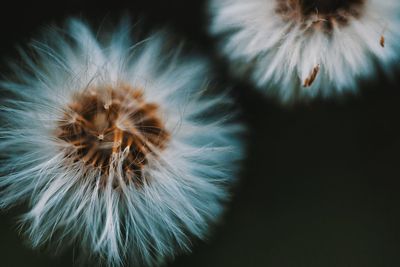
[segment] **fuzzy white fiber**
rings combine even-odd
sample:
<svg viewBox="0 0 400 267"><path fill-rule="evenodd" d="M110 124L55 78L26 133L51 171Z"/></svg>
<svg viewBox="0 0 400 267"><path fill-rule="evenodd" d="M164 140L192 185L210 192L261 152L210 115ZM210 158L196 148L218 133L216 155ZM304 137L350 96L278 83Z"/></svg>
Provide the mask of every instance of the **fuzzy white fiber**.
<svg viewBox="0 0 400 267"><path fill-rule="evenodd" d="M235 179L237 160L241 159L240 125L233 122L220 106L229 105L230 101L227 96L205 96L204 92L208 85L208 64L198 57L183 57L178 47L165 50L165 44L172 44L165 33L159 32L140 42L130 40L131 33L129 23L123 23L113 32L98 35L93 33L86 24L78 20L70 20L64 30L53 29L44 33L45 40L32 43L33 54L21 51L23 60L13 65L14 79L0 81L1 93L14 96L4 100L0 111L3 122L0 132L0 150L3 156L0 171L0 206L6 208L26 201L31 209L22 218L22 223L31 243L35 247L47 244L56 249L71 245L82 258L91 258L107 266L152 266L161 264L179 252L191 250L191 238L205 238L211 223L219 219L228 196L229 186ZM119 151L110 167L107 185L100 186L100 172L96 169L90 169L81 161L65 161L65 155L70 153L71 145L55 136L54 132L73 94L90 86L115 84L121 81L135 87L143 88L145 99L160 106L162 119L170 136L165 149L156 152L155 156L150 155L143 172L146 182L141 188L124 181L121 177L122 167L118 163L124 156L123 151Z"/></svg>
<svg viewBox="0 0 400 267"><path fill-rule="evenodd" d="M332 34L328 35L322 31L310 30L314 21L284 20L276 11L278 0L211 0L209 6L211 19L210 34L219 37L220 51L230 62L230 68L234 74L250 80L255 86L269 95L273 95L283 102L311 99L317 97L325 98L346 93L357 93L360 80L367 79L374 76L378 66L389 73L400 61L400 0L365 0L364 8L360 17L350 19L349 24L342 27L334 27ZM319 72L313 84L309 87L302 86L313 69L319 66ZM310 27L302 27L300 23L307 23ZM383 36L385 40L384 48L381 42Z"/></svg>

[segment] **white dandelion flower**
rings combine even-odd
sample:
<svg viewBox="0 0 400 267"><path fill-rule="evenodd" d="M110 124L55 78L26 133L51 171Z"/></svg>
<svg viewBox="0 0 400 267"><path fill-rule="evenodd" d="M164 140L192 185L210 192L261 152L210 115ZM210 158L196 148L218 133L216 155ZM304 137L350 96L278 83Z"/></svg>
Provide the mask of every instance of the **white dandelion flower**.
<svg viewBox="0 0 400 267"><path fill-rule="evenodd" d="M22 51L23 61L14 66L15 79L0 82L3 93L9 96L0 109L3 122L0 133L0 148L4 156L0 171L0 206L5 208L27 200L31 210L21 218L33 247L49 244L53 247L75 246L83 258L100 259L100 264L119 266L125 264L158 265L178 252L190 250L191 238L204 238L210 225L219 218L228 195L229 185L235 178L237 160L241 158L240 127L222 106L229 107L230 101L227 96L205 96L204 91L209 84L205 81L208 74L207 63L198 57L183 58L180 51L165 48L171 41L162 33L154 34L143 42L131 43L128 23L123 23L114 33L96 37L85 24L77 20L70 20L66 31L54 30L47 33L47 41L33 42L34 57Z"/></svg>
<svg viewBox="0 0 400 267"><path fill-rule="evenodd" d="M323 98L346 93L355 93L358 89L359 80L373 76L378 65L386 71L390 71L400 58L400 1L396 0L248 0L211 0L210 5L212 21L210 28L211 35L220 36L220 51L230 62L230 68L234 74L250 79L257 88L277 97L284 102L300 99L311 99L318 96Z"/></svg>

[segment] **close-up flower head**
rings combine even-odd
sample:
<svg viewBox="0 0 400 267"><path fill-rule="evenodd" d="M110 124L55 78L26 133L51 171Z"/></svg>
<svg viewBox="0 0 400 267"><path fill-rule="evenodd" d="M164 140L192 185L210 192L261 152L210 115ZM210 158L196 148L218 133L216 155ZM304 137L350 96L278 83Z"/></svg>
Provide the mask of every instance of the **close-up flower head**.
<svg viewBox="0 0 400 267"><path fill-rule="evenodd" d="M242 150L238 135L242 127L234 122L232 114L226 112L232 102L226 94L209 94L208 63L195 56L181 56L182 47L163 32L154 33L143 41L131 40L132 23L127 20L113 30L94 33L83 21L71 19L64 29L51 28L45 31L41 40L32 42L29 49L21 49L21 60L12 65L13 75L1 81L0 86L4 98L1 102L0 150L2 155L0 185L0 207L7 208L24 202L30 210L21 217L22 229L33 247L49 247L55 251L69 246L75 248L76 258L83 261L93 261L106 266L152 266L161 264L178 253L190 250L193 238L204 239L207 235L209 226L219 220L225 202L228 198L230 185L235 181L235 174Z"/></svg>
<svg viewBox="0 0 400 267"><path fill-rule="evenodd" d="M273 95L283 102L287 102L299 99L325 98L346 93L354 93L358 91L360 81L375 78L378 67L389 74L400 60L400 2L396 0L272 0L211 0L209 6L211 18L210 33L218 38L220 54L227 58L229 68L233 74L250 81L259 89L269 95Z"/></svg>

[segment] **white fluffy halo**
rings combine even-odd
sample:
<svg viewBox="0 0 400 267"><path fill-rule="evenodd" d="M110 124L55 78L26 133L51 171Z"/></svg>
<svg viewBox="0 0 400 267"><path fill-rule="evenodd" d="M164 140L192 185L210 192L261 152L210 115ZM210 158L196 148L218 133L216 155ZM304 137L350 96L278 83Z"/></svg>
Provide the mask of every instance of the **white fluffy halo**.
<svg viewBox="0 0 400 267"><path fill-rule="evenodd" d="M23 61L12 66L16 78L0 82L2 92L12 97L2 101L1 118L4 123L0 130L0 147L3 157L0 168L0 206L5 208L27 201L31 210L21 218L31 244L35 247L50 243L52 248L73 245L83 258L91 258L110 267L128 264L157 265L181 251L188 251L191 246L190 237L205 238L209 225L219 219L228 195L229 186L235 179L237 161L241 159L240 125L234 122L225 108L232 104L226 95L206 96L208 69L207 63L196 57L183 57L177 47L165 49L171 40L162 32L154 34L142 42L131 42L129 22L125 22L113 32L96 36L81 20L70 20L65 31L55 29L45 32L46 40L32 43L33 55L21 50ZM118 120L112 128L108 123L113 123L110 113L114 104L119 107ZM159 127L165 129L165 146L153 145L161 136ZM121 88L140 88L140 93L127 89L113 99L114 92ZM102 127L112 129L112 133L98 134ZM131 93L138 101L126 101ZM85 117L90 109L92 121ZM87 144L97 144L95 149Z"/></svg>
<svg viewBox="0 0 400 267"><path fill-rule="evenodd" d="M374 76L377 64L389 73L395 64L399 64L400 57L400 1L396 0L381 1L377 0L326 1L290 0L210 0L211 25L210 30L211 34L219 37L220 51L229 61L232 72L238 76L248 78L256 87L270 95L277 96L281 101L286 102L298 99L311 99L318 96L323 98L350 92L357 92L359 80ZM341 5L345 6L324 15L322 9L329 5ZM305 13L304 5L308 8ZM330 26L329 33L326 26Z"/></svg>

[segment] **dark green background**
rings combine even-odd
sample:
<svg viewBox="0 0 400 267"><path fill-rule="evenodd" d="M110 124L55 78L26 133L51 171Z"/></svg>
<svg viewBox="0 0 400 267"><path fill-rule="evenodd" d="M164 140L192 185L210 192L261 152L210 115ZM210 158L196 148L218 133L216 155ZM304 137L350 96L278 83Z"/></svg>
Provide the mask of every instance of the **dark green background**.
<svg viewBox="0 0 400 267"><path fill-rule="evenodd" d="M216 71L222 82L235 84L233 94L238 103L238 108L243 108L243 119L250 129L247 138L249 146L240 184L235 190L235 196L223 221L209 241L194 246L193 254L179 257L168 266L193 267L257 267L261 266L272 267L400 267L400 166L399 162L400 140L400 90L398 77L390 81L380 75L376 80L365 83L359 95L342 98L337 101L317 101L285 109L253 90L250 86L229 78L222 63L216 59L217 67ZM65 0L51 3L40 1L12 1L2 4L0 14L0 49L2 74L8 71L3 62L16 56L15 45L25 43L37 35L41 28L51 23L60 24L71 15L85 18L94 25L99 25L104 21L117 19L120 14L130 14L149 28L156 28L167 25L189 41L188 46L215 58L213 51L213 42L205 34L206 22L203 15L205 1L185 0L110 1L106 2ZM30 251L16 232L15 217L20 212L14 209L0 216L0 267L27 267L72 266L72 252L58 258L53 258L44 252Z"/></svg>

